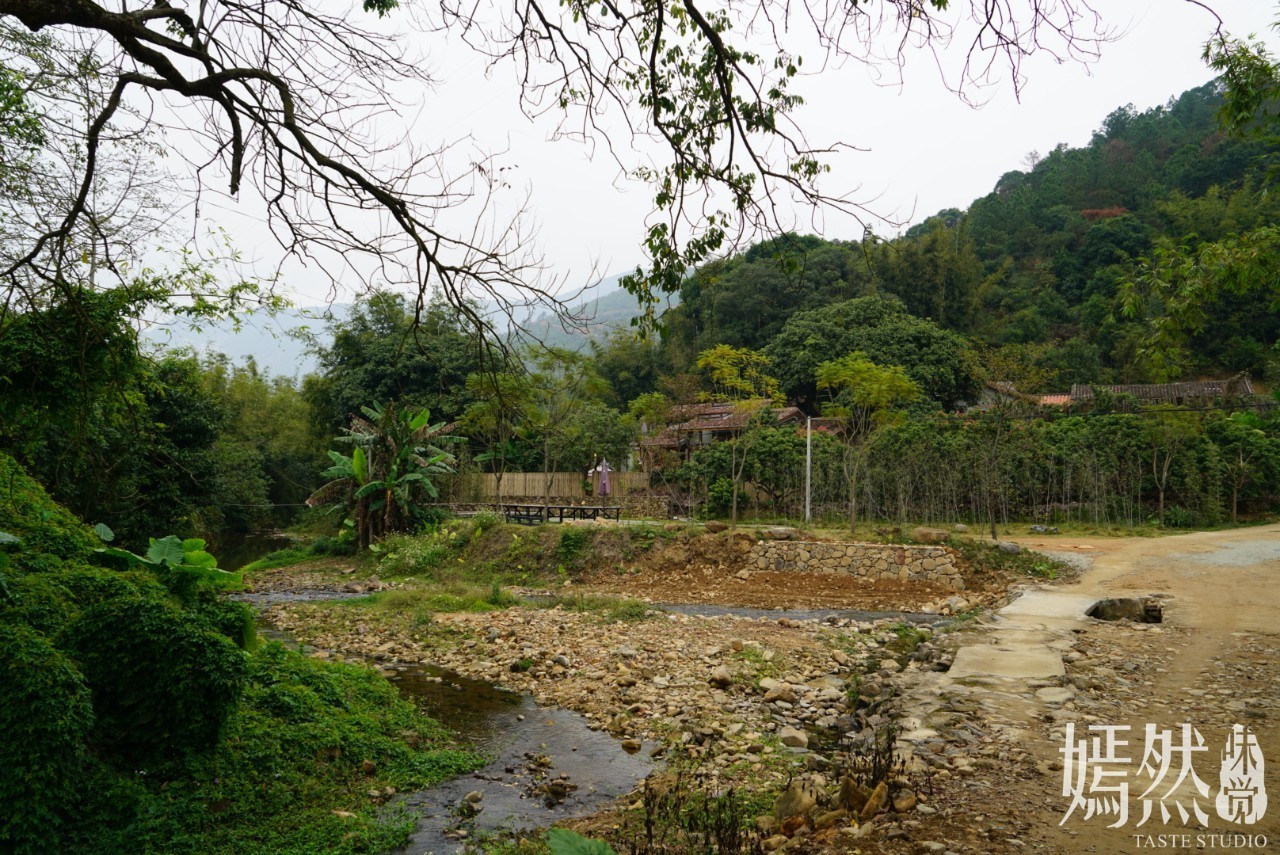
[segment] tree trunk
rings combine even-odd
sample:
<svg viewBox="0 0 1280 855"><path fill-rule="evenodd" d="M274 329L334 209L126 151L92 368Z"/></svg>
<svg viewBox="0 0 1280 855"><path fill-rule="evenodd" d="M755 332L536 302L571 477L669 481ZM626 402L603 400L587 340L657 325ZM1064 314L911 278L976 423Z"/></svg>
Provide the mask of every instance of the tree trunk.
<svg viewBox="0 0 1280 855"><path fill-rule="evenodd" d="M992 540L998 540L995 506L995 494L994 490L988 490L988 515L990 527L990 531Z"/></svg>
<svg viewBox="0 0 1280 855"><path fill-rule="evenodd" d="M551 484L552 479L550 466L551 462L549 454L550 443L548 438L544 443L544 487L542 501L544 508L549 505L549 501Z"/></svg>

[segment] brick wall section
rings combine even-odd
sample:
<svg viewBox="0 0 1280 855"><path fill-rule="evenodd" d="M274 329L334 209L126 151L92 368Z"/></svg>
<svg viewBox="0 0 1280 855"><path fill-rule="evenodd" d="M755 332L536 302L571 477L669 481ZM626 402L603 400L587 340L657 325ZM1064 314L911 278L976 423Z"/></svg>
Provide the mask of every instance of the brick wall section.
<svg viewBox="0 0 1280 855"><path fill-rule="evenodd" d="M841 573L864 578L935 583L962 591L965 585L951 549L940 546L915 545L907 546L862 543L787 541L759 541L752 548L750 562L753 569L826 573Z"/></svg>

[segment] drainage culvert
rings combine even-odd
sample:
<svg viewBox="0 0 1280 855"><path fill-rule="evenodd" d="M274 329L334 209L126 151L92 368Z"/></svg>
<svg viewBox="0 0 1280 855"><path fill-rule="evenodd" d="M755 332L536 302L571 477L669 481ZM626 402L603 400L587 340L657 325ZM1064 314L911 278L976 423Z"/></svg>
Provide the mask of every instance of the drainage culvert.
<svg viewBox="0 0 1280 855"><path fill-rule="evenodd" d="M1109 598L1097 602L1087 610L1086 616L1105 621L1117 621L1126 620L1136 623L1163 623L1163 607L1155 598Z"/></svg>

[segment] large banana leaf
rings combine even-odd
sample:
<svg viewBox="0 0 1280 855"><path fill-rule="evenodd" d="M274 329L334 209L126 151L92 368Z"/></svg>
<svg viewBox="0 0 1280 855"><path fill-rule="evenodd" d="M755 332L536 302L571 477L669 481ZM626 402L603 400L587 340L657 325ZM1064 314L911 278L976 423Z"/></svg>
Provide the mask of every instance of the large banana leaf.
<svg viewBox="0 0 1280 855"><path fill-rule="evenodd" d="M353 451L351 462L354 476L358 483L363 484L369 481L369 470L366 455L362 448L356 447Z"/></svg>

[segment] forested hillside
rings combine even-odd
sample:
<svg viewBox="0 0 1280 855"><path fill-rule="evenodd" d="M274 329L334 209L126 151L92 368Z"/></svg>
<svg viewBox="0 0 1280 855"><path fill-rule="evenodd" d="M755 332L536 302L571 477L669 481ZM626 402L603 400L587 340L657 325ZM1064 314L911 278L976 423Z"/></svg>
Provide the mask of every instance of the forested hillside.
<svg viewBox="0 0 1280 855"><path fill-rule="evenodd" d="M1212 82L1146 112L1122 106L1104 119L1087 147L1029 154L1025 163L1003 175L991 193L962 209L943 210L892 241L871 234L841 241L807 236L776 240L697 270L682 287L680 308L669 314L666 354L672 366L688 365L693 354L716 343L772 350L781 365L793 351L776 343L792 318L857 297L876 295L898 298L909 314L970 338L978 347L1003 348L1028 368L1029 391L1064 389L1073 383L1151 382L1190 376L1248 371L1260 379L1267 373L1280 323L1280 315L1257 311L1259 301L1249 296L1216 300L1188 348L1194 358L1170 367L1143 352L1148 306L1127 318L1118 300L1123 284L1143 274L1138 260L1164 254L1190 257L1208 245L1278 222L1280 203L1267 185L1278 148L1272 139L1226 136L1217 128L1218 89Z"/></svg>

